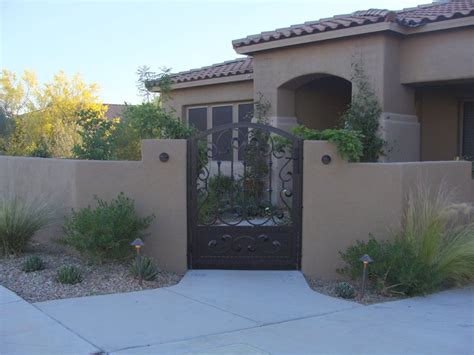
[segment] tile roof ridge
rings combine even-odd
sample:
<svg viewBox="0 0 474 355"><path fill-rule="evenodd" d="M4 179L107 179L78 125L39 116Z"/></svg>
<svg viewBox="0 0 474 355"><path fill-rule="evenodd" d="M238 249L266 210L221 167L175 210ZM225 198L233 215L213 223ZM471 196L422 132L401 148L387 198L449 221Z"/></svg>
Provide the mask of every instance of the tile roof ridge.
<svg viewBox="0 0 474 355"><path fill-rule="evenodd" d="M409 12L421 9L425 9L431 7L439 6L441 5L445 5L456 1L448 0L440 0L438 1L433 1L432 3L422 4L418 5L414 7L403 8L399 10L394 10L397 14L407 12Z"/></svg>

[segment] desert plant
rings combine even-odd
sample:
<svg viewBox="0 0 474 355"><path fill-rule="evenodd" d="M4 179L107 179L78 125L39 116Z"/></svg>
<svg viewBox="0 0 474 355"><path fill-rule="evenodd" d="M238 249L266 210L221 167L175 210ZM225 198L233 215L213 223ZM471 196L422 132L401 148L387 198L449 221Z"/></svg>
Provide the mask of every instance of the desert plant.
<svg viewBox="0 0 474 355"><path fill-rule="evenodd" d="M109 202L96 197L97 207L93 208L89 206L78 211L73 210L71 216L67 217L63 229L64 233L59 242L74 248L82 254L87 256L92 262L100 263L107 259L112 259L119 260L129 257L132 251L129 245L130 242L137 238L144 238L144 232L149 226L154 218L153 214L143 218L139 217L135 209L134 202L122 193L120 193L117 198Z"/></svg>
<svg viewBox="0 0 474 355"><path fill-rule="evenodd" d="M63 266L58 270L57 275L57 281L63 284L72 284L70 285L76 284L82 282L82 274L80 270L76 267L74 266Z"/></svg>
<svg viewBox="0 0 474 355"><path fill-rule="evenodd" d="M340 283L336 284L335 289L334 289L337 296L343 298L347 299L351 299L355 297L355 290L353 286L347 282L338 282Z"/></svg>
<svg viewBox="0 0 474 355"><path fill-rule="evenodd" d="M158 273L158 270L151 259L143 256L140 260L140 270L142 277L142 279L147 281L151 281L155 280ZM138 278L139 276L139 272L137 262L134 260L131 264L130 271L133 277Z"/></svg>
<svg viewBox="0 0 474 355"><path fill-rule="evenodd" d="M24 251L28 243L37 231L46 226L52 221L53 213L47 202L39 199L32 199L16 197L0 197L0 253L4 255L13 253L17 254Z"/></svg>
<svg viewBox="0 0 474 355"><path fill-rule="evenodd" d="M43 261L39 256L33 255L35 256L31 256L26 259L22 266L22 270L25 272L32 272L42 270L46 267L45 266Z"/></svg>
<svg viewBox="0 0 474 355"><path fill-rule="evenodd" d="M361 275L362 263L357 259L362 255L367 253L374 259L374 263L369 266L369 278L385 291L410 295L423 294L435 291L447 286L464 285L474 281L474 224L472 207L466 204L458 204L454 202L453 195L442 186L436 189L425 184L420 183L409 193L402 226L391 241L378 241L371 237L368 242L358 242L340 254L347 265L338 272L356 278Z"/></svg>
<svg viewBox="0 0 474 355"><path fill-rule="evenodd" d="M417 256L426 266L434 269L439 283L459 285L474 281L474 208L467 204L456 203L454 194L443 185L437 188L433 188L426 184L419 183L414 190L410 191L404 216L404 221L402 229L398 237L407 241L417 252Z"/></svg>

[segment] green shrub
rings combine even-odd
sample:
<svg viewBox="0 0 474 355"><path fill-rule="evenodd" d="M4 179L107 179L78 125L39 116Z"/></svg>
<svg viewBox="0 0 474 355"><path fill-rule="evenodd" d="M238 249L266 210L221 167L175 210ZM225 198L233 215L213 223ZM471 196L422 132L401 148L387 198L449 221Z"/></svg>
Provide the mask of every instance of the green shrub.
<svg viewBox="0 0 474 355"><path fill-rule="evenodd" d="M347 299L351 299L355 297L355 291L354 287L350 284L346 282L339 282L335 287L335 292L337 296L343 298Z"/></svg>
<svg viewBox="0 0 474 355"><path fill-rule="evenodd" d="M358 131L347 129L328 129L321 131L309 128L303 125L299 125L292 128L291 132L297 137L304 140L326 140L335 144L341 157L352 162L358 162L363 155L363 142L362 144L363 135ZM288 139L278 136L273 139L275 140L277 149L284 151L284 150L288 151L291 143Z"/></svg>
<svg viewBox="0 0 474 355"><path fill-rule="evenodd" d="M0 253L4 255L13 253L17 254L24 251L28 243L37 231L46 226L52 221L53 214L47 203L41 200L33 200L16 197L10 198L0 198Z"/></svg>
<svg viewBox="0 0 474 355"><path fill-rule="evenodd" d="M229 176L222 175L209 177L207 191L200 190L198 194L198 221L205 224L210 224L214 219L217 213L222 218L231 220L239 217L245 214L248 218L260 217L264 217L270 214L275 206L272 206L267 200L262 198L264 190L264 184L261 180L262 185L259 189L259 192L256 191L255 179L244 177L233 179Z"/></svg>
<svg viewBox="0 0 474 355"><path fill-rule="evenodd" d="M147 281L151 281L155 280L157 275L158 275L158 271L156 267L150 258L141 256L141 260L140 265L140 269L142 277L142 279ZM139 271L137 267L137 262L134 260L131 264L130 271L132 275L136 278L140 277L139 276Z"/></svg>
<svg viewBox="0 0 474 355"><path fill-rule="evenodd" d="M82 282L82 274L80 270L76 267L74 266L63 266L58 270L57 275L57 281L63 284L72 284L70 285L76 284Z"/></svg>
<svg viewBox="0 0 474 355"><path fill-rule="evenodd" d="M334 143L337 147L338 151L342 158L351 161L356 162L360 160L361 156L363 156L363 145L362 140L364 136L358 130L344 129L328 129L321 131L308 128L303 125L298 125L292 129L292 133L303 140L326 140Z"/></svg>
<svg viewBox="0 0 474 355"><path fill-rule="evenodd" d="M141 218L137 215L133 200L129 199L121 192L117 198L109 202L103 200L95 197L97 204L96 208L87 207L77 211L72 210L72 215L65 220L63 237L58 241L74 248L82 254L88 257L91 261L100 263L107 259L121 260L130 256L132 249L129 244L135 239L144 237L143 231L148 228L154 218L153 215Z"/></svg>
<svg viewBox="0 0 474 355"><path fill-rule="evenodd" d="M25 272L32 272L42 270L46 267L45 266L43 260L38 256L29 256L25 261L22 266L22 270Z"/></svg>
<svg viewBox="0 0 474 355"><path fill-rule="evenodd" d="M198 209L199 213L198 218L200 222L207 224L211 222L218 210L222 210L226 209L233 194L237 191L235 182L231 177L224 175L213 176L208 179L208 186L206 191L202 191L198 196Z"/></svg>
<svg viewBox="0 0 474 355"><path fill-rule="evenodd" d="M369 267L369 278L377 284L384 291L400 293L408 295L424 294L438 290L444 287L456 285L464 285L474 281L474 224L472 212L472 208L465 204L454 204L453 196L442 187L436 190L420 184L415 190L409 193L402 227L394 237L392 241L378 241L371 237L368 242L357 242L340 255L347 265L338 272L354 278L360 277L362 271L362 263L357 259L364 254L368 254L375 260Z"/></svg>
<svg viewBox="0 0 474 355"><path fill-rule="evenodd" d="M362 255L367 254L375 261L368 266L368 274L369 280L373 281L377 288L383 292L389 292L407 294L412 294L430 292L430 282L434 277L433 273L423 265L417 257L414 249L402 239L398 238L392 241L379 241L370 236L367 242L358 241L344 252L340 255L347 265L343 268L337 271L344 275L349 276L353 279L361 277L363 269L363 264L359 259Z"/></svg>

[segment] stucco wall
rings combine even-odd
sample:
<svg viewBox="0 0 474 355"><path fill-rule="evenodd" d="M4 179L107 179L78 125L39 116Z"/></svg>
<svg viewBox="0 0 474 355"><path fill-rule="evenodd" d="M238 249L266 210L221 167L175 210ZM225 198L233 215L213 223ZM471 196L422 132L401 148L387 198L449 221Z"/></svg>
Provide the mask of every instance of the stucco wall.
<svg viewBox="0 0 474 355"><path fill-rule="evenodd" d="M421 160L451 160L460 154L460 120L461 104L464 99L470 99L474 98L474 85L466 84L460 84L456 85L440 85L424 86L417 89L417 113L420 118L421 126Z"/></svg>
<svg viewBox="0 0 474 355"><path fill-rule="evenodd" d="M137 211L142 215L156 214L156 218L149 230L150 235L146 238L144 251L156 258L159 266L166 270L182 272L187 268L186 253L187 227L186 205L186 140L144 140L142 147L142 162L110 161L90 161L9 157L0 157L0 194L14 193L23 196L47 198L56 209L56 224L38 236L43 239L60 235L63 218L72 208L80 208L94 203L93 199L94 195L106 200L115 198L119 192L123 192L129 197L135 200ZM159 155L165 151L171 156L167 163L159 162Z"/></svg>
<svg viewBox="0 0 474 355"><path fill-rule="evenodd" d="M351 100L351 86L350 82L334 77L323 77L312 81L299 87L295 91L295 111L297 122L311 128L320 130L333 128L340 123L340 116L346 109Z"/></svg>
<svg viewBox="0 0 474 355"><path fill-rule="evenodd" d="M317 277L328 278L337 277L336 269L342 265L339 253L357 240L367 240L370 232L377 238L390 238L390 230L400 225L405 197L411 187L421 180L434 185L443 181L451 188L455 188L461 200L468 200L471 193L471 168L469 162L379 163L348 163L340 159L335 146L326 142L306 141L304 145L303 228L302 270L305 274ZM327 165L322 164L321 157L328 153L332 158L331 164Z"/></svg>
<svg viewBox="0 0 474 355"><path fill-rule="evenodd" d="M384 160L389 161L419 161L419 125L415 112L414 89L400 84L400 49L402 38L398 35L383 33L367 35L321 42L254 53L254 87L255 93L261 92L270 103L272 108L273 124L283 129L288 129L297 122L301 101L298 89L288 85L301 78L319 74L333 75L350 81L353 75L353 63L361 63L368 81L378 97L383 113L380 118L383 136L391 145ZM332 100L325 100L324 106L330 104ZM352 90L354 95L357 88L353 85ZM320 126L324 126L326 122L322 119ZM324 112L324 108L318 111Z"/></svg>
<svg viewBox="0 0 474 355"><path fill-rule="evenodd" d="M474 202L474 182L471 178L471 163L462 161L410 163L348 163L340 159L336 147L327 142L305 141L304 146L303 195L303 232L302 271L311 276L331 278L336 276L335 269L341 265L339 251L344 250L356 240L365 240L370 232L378 238L390 238L389 228L395 228L400 224L404 200L408 191L421 179L434 186L443 181L451 188L455 189L461 200ZM182 140L147 140L143 142L143 160L138 162L112 162L10 157L0 157L0 194L15 194L48 198L56 209L57 222L39 238L49 238L59 235L62 218L72 208L78 208L93 204L94 194L104 199L114 198L121 191L135 200L138 212L143 216L153 213L157 216L149 230L150 234L146 240L145 252L156 258L160 267L166 270L183 272L187 267L186 257L187 249L186 142ZM331 165L323 165L320 158L326 153L332 157ZM159 162L159 155L165 151L171 156L167 163Z"/></svg>
<svg viewBox="0 0 474 355"><path fill-rule="evenodd" d="M422 34L407 37L401 43L400 54L401 62L400 79L403 84L413 83L420 83L466 79L474 79L474 27L467 27L455 30Z"/></svg>
<svg viewBox="0 0 474 355"><path fill-rule="evenodd" d="M170 94L170 98L164 101L164 107L169 110L174 110L178 116L185 120L186 114L185 110L187 106L194 106L234 102L245 101L253 101L254 97L253 86L253 81L251 80L221 84L217 84L206 86L199 86L174 90Z"/></svg>
<svg viewBox="0 0 474 355"><path fill-rule="evenodd" d="M400 83L400 63L399 52L401 37L394 35L381 33L373 34L276 49L270 51L254 53L254 82L255 92L261 92L272 104L273 114L284 117L294 116L294 94L289 90L283 90L278 94L277 89L292 79L311 74L328 74L351 80L352 74L352 63L360 61L364 67L367 78L379 98L383 111L405 114L414 114L413 92L411 88L403 87Z"/></svg>

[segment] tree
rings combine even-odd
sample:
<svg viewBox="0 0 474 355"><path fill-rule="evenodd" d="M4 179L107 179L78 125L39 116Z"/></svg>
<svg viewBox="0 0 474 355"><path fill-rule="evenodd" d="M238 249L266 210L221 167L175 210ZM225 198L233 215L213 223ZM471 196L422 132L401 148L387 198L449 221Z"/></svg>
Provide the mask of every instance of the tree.
<svg viewBox="0 0 474 355"><path fill-rule="evenodd" d="M81 138L77 131L76 112L80 110L104 110L97 96L98 86L94 84L86 84L77 73L70 80L62 70L55 75L51 81L39 86L34 73L25 71L21 79L17 79L16 74L4 69L0 78L0 105L6 113L8 121L13 122L14 127L6 140L6 153L11 155L48 156L67 158L72 156L72 147L79 143Z"/></svg>
<svg viewBox="0 0 474 355"><path fill-rule="evenodd" d="M343 114L341 118L345 128L362 133L363 154L360 160L364 162L374 162L378 161L379 157L384 154L384 148L386 143L380 135L380 125L379 121L382 110L374 91L369 83L364 70L362 64L358 63L354 63L352 81L355 92L352 97L352 100L347 109Z"/></svg>
<svg viewBox="0 0 474 355"><path fill-rule="evenodd" d="M108 160L112 159L113 155L114 131L116 130L116 126L120 121L119 117L111 120L106 118L104 110L98 110L91 108L87 109L84 109L77 112L77 123L80 128L78 131L81 137L81 143L75 144L72 150L76 158L94 160Z"/></svg>
<svg viewBox="0 0 474 355"><path fill-rule="evenodd" d="M154 101L161 104L161 98L169 96L171 88L170 68L162 67L160 73L153 72L149 66L143 65L138 68L136 73L138 76L137 83L138 95L142 97L142 101L148 103ZM154 83L154 86L160 86L160 95L158 96L154 93L150 92L149 87L150 83Z"/></svg>
<svg viewBox="0 0 474 355"><path fill-rule="evenodd" d="M33 72L25 70L22 76L19 79L16 74L5 69L3 69L0 76L0 110L4 119L7 120L11 120L20 114L30 110L34 110L34 106L31 98L36 94L38 87L36 76Z"/></svg>
<svg viewBox="0 0 474 355"><path fill-rule="evenodd" d="M171 113L164 111L157 102L145 102L138 105L129 105L124 112L122 122L118 125L115 140L115 156L119 159L136 160L140 159L140 141L143 139L185 139L190 137L193 133L194 129L186 125Z"/></svg>

